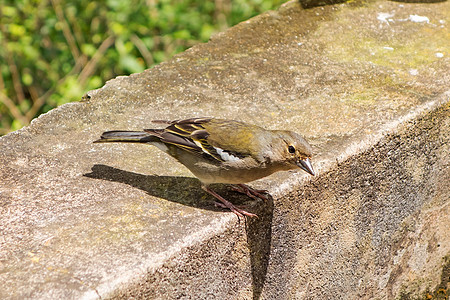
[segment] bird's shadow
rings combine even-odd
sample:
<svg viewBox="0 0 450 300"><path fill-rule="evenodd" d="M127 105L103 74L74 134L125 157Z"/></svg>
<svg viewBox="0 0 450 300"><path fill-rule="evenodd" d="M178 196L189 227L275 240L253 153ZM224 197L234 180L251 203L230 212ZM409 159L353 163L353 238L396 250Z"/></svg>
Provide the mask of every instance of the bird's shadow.
<svg viewBox="0 0 450 300"><path fill-rule="evenodd" d="M220 211L221 209L216 207L210 197L205 197L206 193L200 188L200 182L196 178L188 177L146 175L127 171L104 165L97 164L92 167L91 172L83 175L86 177L127 184L143 191L150 195L188 206L209 210ZM219 186L218 192L224 189L224 186Z"/></svg>
<svg viewBox="0 0 450 300"><path fill-rule="evenodd" d="M116 182L124 183L144 191L150 195L170 201L197 208L202 209L227 212L228 211L214 205L214 198L201 190L199 180L189 177L164 176L152 175L145 175L127 171L104 165L97 164L92 167L91 172L82 175L91 178ZM261 295L266 277L269 260L272 236L273 201L272 196L268 195L268 200L252 200L241 194L229 190L226 185L222 184L211 185L212 189L231 202L236 205L247 205L248 211L257 214L259 218L248 218L244 221L247 234L247 242L250 254L251 267L253 287L253 299L259 299ZM253 205L248 206L249 203Z"/></svg>

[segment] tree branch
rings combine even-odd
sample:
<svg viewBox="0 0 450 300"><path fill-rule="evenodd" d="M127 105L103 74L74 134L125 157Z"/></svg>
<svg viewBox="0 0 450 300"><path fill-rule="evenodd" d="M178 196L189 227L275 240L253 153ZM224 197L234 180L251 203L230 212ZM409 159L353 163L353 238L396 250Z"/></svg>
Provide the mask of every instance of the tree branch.
<svg viewBox="0 0 450 300"><path fill-rule="evenodd" d="M63 10L61 7L59 0L51 0L53 6L58 19L61 22L62 26L63 34L65 37L73 56L75 60L78 60L80 53L74 37L70 29L70 27L65 18Z"/></svg>
<svg viewBox="0 0 450 300"><path fill-rule="evenodd" d="M130 38L130 39L138 49L141 54L146 62L147 67L149 67L153 65L154 63L153 57L152 55L144 43L137 35L133 34L132 34Z"/></svg>
<svg viewBox="0 0 450 300"><path fill-rule="evenodd" d="M15 106L15 103L2 92L0 92L0 100L9 110L14 118L20 121L22 125L26 125L28 124L28 120L22 114L19 109Z"/></svg>
<svg viewBox="0 0 450 300"><path fill-rule="evenodd" d="M92 58L85 66L78 77L79 82L82 86L83 85L85 84L87 79L91 76L95 69L98 62L109 47L113 44L115 40L115 36L110 36L104 40L95 53Z"/></svg>

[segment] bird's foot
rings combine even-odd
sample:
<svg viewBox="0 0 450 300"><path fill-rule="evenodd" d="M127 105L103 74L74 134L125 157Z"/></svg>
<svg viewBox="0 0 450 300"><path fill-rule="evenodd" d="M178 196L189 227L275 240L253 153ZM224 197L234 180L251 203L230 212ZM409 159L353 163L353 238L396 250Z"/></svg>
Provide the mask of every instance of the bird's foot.
<svg viewBox="0 0 450 300"><path fill-rule="evenodd" d="M263 194L268 194L268 190L260 190L254 189L244 184L237 184L239 185L234 185L232 186L232 190L246 195L251 198L255 200L261 199L267 201L269 200L268 196Z"/></svg>
<svg viewBox="0 0 450 300"><path fill-rule="evenodd" d="M233 209L229 207L221 202L215 201L214 204L218 207L226 209L229 209L237 215L239 216L237 217L242 217L243 215L251 217L258 217L256 214L250 213L246 211L245 211L243 206L239 206L233 205Z"/></svg>
<svg viewBox="0 0 450 300"><path fill-rule="evenodd" d="M237 215L239 219L242 217L246 216L251 217L258 217L257 215L246 211L240 208L235 206L230 202L206 186L202 185L202 189L210 194L220 201L220 203L216 201L216 205L220 206L221 207L230 209L231 211Z"/></svg>

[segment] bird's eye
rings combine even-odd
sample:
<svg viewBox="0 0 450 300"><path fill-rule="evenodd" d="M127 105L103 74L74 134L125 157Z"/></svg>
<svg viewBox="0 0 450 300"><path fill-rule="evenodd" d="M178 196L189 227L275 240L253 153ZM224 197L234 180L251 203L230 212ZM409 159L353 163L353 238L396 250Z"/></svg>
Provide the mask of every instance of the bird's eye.
<svg viewBox="0 0 450 300"><path fill-rule="evenodd" d="M295 150L294 146L290 145L289 144L288 149L289 153L293 154L294 152L295 154Z"/></svg>

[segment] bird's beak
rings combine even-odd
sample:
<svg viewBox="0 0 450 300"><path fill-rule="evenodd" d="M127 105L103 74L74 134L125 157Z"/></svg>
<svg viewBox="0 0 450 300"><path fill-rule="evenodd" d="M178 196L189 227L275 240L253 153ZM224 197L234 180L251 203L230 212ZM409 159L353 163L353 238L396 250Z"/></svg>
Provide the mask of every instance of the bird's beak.
<svg viewBox="0 0 450 300"><path fill-rule="evenodd" d="M314 176L315 174L315 173L311 164L311 162L309 158L304 159L306 160L301 160L297 162L297 166L301 168L301 169Z"/></svg>

